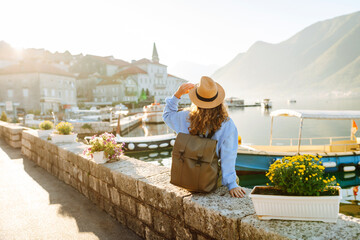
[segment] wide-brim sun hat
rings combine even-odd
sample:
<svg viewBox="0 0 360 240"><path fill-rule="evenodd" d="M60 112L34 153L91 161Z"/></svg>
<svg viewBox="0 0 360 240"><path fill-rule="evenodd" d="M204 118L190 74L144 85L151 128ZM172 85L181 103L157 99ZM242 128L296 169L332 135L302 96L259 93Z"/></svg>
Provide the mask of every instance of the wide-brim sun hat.
<svg viewBox="0 0 360 240"><path fill-rule="evenodd" d="M189 97L193 104L194 103L198 107L207 109L214 108L218 106L223 103L225 96L225 92L222 86L209 77L205 76L203 76L200 81L200 83L196 84L194 88L192 88L189 92Z"/></svg>

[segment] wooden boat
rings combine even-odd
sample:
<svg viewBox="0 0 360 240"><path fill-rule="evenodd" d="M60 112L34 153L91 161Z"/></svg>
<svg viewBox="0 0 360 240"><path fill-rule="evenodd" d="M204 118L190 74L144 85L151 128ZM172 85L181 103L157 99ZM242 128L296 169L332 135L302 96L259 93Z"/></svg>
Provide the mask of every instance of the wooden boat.
<svg viewBox="0 0 360 240"><path fill-rule="evenodd" d="M263 172L268 170L270 165L276 160L286 156L292 156L302 154L309 154L322 156L322 163L326 171L353 171L360 167L360 141L354 135L343 137L302 138L302 128L304 119L315 119L324 120L328 119L339 120L353 120L360 119L360 111L328 111L306 110L292 110L284 109L271 112L271 124L270 145L266 146L246 146L240 145L238 149L236 164L236 171L259 172ZM299 136L297 139L289 138L273 138L272 133L274 117L296 117L300 119ZM290 144L286 146L272 146L273 140L288 140ZM328 145L312 145L314 139L330 140ZM309 142L309 146L300 144L305 140ZM293 145L294 139L297 145Z"/></svg>
<svg viewBox="0 0 360 240"><path fill-rule="evenodd" d="M165 107L165 105L158 103L153 103L150 105L144 106L143 109L144 114L143 121L147 123L164 123L162 117L163 111Z"/></svg>

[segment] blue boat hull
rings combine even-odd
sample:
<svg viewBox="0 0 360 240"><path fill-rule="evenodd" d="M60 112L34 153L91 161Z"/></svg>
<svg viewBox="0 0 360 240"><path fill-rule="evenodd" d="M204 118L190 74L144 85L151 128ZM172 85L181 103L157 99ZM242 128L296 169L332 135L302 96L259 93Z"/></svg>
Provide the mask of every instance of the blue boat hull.
<svg viewBox="0 0 360 240"><path fill-rule="evenodd" d="M277 159L281 159L285 155L267 154L258 154L250 152L248 153L237 153L236 166L235 164L236 171L257 172L264 172L268 170L270 165ZM330 167L325 169L326 172L330 172L342 170L342 166L355 166L359 169L360 155L356 155L352 152L347 155L343 155L339 156L334 154L334 156L323 156L321 160L323 163L328 162L336 162L336 167ZM292 156L295 154L290 154L287 156Z"/></svg>

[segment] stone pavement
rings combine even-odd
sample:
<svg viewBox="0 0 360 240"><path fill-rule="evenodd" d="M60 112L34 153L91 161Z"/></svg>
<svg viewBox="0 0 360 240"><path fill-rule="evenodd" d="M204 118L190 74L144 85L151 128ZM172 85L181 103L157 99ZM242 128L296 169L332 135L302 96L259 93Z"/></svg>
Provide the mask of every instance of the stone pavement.
<svg viewBox="0 0 360 240"><path fill-rule="evenodd" d="M20 149L13 149L5 143L3 139L0 139L0 240L17 239L84 239L88 240L97 239L140 239L136 234L115 220L70 186L62 182L31 161L21 155Z"/></svg>

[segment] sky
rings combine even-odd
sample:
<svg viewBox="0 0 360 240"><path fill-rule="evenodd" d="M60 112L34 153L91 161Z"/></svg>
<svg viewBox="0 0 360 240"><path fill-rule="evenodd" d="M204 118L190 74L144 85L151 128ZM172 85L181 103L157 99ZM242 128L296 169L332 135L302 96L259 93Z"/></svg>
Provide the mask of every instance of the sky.
<svg viewBox="0 0 360 240"><path fill-rule="evenodd" d="M259 40L272 43L277 43L285 40L306 27L319 21L354 12L360 11L360 0L354 0L242 0L111 0L93 1L71 0L54 1L24 0L0 0L0 38L18 49L25 48L44 48L53 52L58 51L63 52L67 50L74 54L82 53L103 56L113 55L114 57L128 61L144 58L151 58L153 43L156 43L161 63L167 65L170 73L177 74L181 77L188 75L184 71L194 68L210 72L228 63L240 52L245 52L255 42Z"/></svg>

